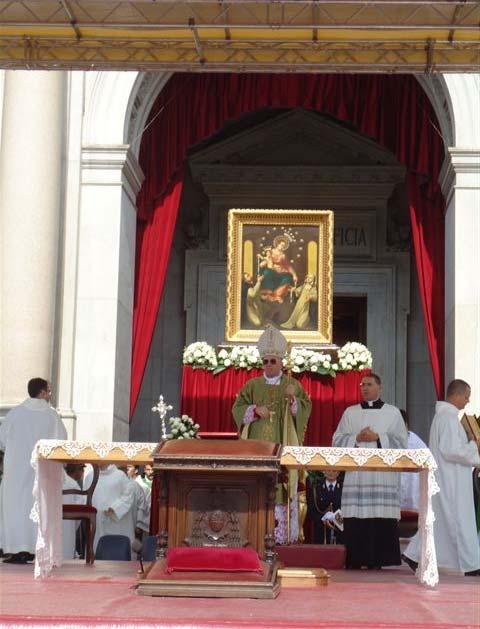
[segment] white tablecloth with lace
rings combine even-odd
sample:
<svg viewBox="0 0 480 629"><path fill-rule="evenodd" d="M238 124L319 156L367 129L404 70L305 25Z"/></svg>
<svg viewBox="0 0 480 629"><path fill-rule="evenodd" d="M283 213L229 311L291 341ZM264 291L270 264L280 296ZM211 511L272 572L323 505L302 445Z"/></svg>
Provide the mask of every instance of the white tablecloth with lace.
<svg viewBox="0 0 480 629"><path fill-rule="evenodd" d="M106 464L115 463L124 465L129 462L137 464L151 463L153 459L153 452L159 443L112 442L41 440L36 445L32 455L31 463L35 470L34 494L34 505L30 516L38 525L34 573L35 577L44 577L49 575L54 567L62 566L63 550L62 541L62 504L63 464L69 462Z"/></svg>
<svg viewBox="0 0 480 629"><path fill-rule="evenodd" d="M394 449L298 447L290 446L282 448L282 465L299 469L321 469L334 468L351 471L372 470L390 471L394 472L403 471L416 472L420 473L420 499L418 528L421 541L421 555L417 572L417 577L421 583L434 587L438 582L438 573L435 550L433 528L434 516L431 497L440 490L435 478L435 472L437 465L429 449Z"/></svg>
<svg viewBox="0 0 480 629"><path fill-rule="evenodd" d="M55 568L62 565L62 464L67 462L114 463L124 464L130 461L139 464L152 462L157 443L68 441L40 440L32 454L32 465L35 469L34 504L31 517L38 523L38 531L35 566L35 577L45 577ZM436 463L429 449L403 450L391 449L283 447L281 458L282 467L302 469L318 469L335 468L341 470L356 470L407 471L420 473L420 495L419 530L421 537L421 555L417 575L421 583L432 586L439 582L433 534L434 517L431 498L439 489L435 479Z"/></svg>

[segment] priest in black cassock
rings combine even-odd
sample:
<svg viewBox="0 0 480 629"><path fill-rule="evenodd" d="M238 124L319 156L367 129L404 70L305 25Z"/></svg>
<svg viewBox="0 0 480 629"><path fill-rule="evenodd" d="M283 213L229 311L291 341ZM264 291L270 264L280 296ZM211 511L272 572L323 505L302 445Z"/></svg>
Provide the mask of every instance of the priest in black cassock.
<svg viewBox="0 0 480 629"><path fill-rule="evenodd" d="M359 569L363 567L378 569L384 566L401 565L398 529L398 521L400 517L399 494L399 474L390 472L363 471L346 473L342 492L342 511L344 519L344 541L346 548L346 568ZM381 389L381 381L378 375L371 374L363 377L360 385L363 402L347 408L342 417L333 438L333 447L385 448L407 448L408 434L401 414L398 408L385 403L380 399Z"/></svg>

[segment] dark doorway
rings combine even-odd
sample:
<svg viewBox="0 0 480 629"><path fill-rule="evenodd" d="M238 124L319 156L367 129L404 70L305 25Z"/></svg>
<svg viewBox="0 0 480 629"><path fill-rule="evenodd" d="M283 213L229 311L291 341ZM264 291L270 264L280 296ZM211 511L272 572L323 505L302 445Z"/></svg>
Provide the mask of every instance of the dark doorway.
<svg viewBox="0 0 480 629"><path fill-rule="evenodd" d="M334 295L333 302L333 343L341 347L348 341L355 341L367 345L367 296L360 296Z"/></svg>

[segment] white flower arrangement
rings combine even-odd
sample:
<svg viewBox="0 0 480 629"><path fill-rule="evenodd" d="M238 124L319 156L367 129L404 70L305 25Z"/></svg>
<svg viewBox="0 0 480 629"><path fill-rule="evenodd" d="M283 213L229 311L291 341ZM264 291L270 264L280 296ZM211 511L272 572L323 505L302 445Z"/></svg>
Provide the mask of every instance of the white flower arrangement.
<svg viewBox="0 0 480 629"><path fill-rule="evenodd" d="M335 361L330 354L300 347L293 347L289 356L283 360L283 365L291 368L294 373L310 372L334 377L338 372L354 370L360 370L372 367L372 354L365 345L357 342L349 342L337 351L337 360ZM262 367L262 362L257 347L253 345L243 346L223 347L217 353L214 347L205 342L195 342L185 348L183 355L183 364L188 365L195 369L204 369L219 373L227 368L244 369L249 370Z"/></svg>
<svg viewBox="0 0 480 629"><path fill-rule="evenodd" d="M346 371L353 370L361 370L367 368L371 368L373 360L371 353L365 345L357 342L349 342L337 351L338 359L338 370Z"/></svg>
<svg viewBox="0 0 480 629"><path fill-rule="evenodd" d="M293 347L289 356L283 361L285 366L290 365L293 373L309 372L316 373L320 375L329 375L334 376L335 372L331 360L331 356L328 354L303 348L297 348Z"/></svg>
<svg viewBox="0 0 480 629"><path fill-rule="evenodd" d="M200 427L192 418L185 414L180 417L171 417L169 420L169 432L166 436L167 439L193 439L197 438L197 434Z"/></svg>
<svg viewBox="0 0 480 629"><path fill-rule="evenodd" d="M183 358L183 364L190 365L195 369L202 368L200 369L215 370L218 364L217 357L215 350L212 346L205 342L193 342L184 349Z"/></svg>
<svg viewBox="0 0 480 629"><path fill-rule="evenodd" d="M235 347L222 348L218 351L217 358L217 366L214 371L214 373L219 373L225 369L231 367L238 369L245 369L249 371L253 368L262 366L262 362L258 350L256 346L233 346Z"/></svg>

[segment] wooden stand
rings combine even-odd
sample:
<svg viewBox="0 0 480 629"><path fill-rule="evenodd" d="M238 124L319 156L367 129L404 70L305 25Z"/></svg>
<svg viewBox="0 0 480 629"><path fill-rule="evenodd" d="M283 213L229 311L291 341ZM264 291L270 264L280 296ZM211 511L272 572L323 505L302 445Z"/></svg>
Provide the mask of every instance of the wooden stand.
<svg viewBox="0 0 480 629"><path fill-rule="evenodd" d="M322 568L279 568L278 573L279 580L282 587L290 587L313 588L320 586L325 586L329 584L330 576L326 570Z"/></svg>
<svg viewBox="0 0 480 629"><path fill-rule="evenodd" d="M142 595L163 596L275 598L280 590L277 575L277 558L274 549L274 510L275 486L280 466L280 445L269 442L250 440L173 440L161 443L154 454L154 471L160 482L159 535L157 558L138 579L137 592ZM201 571L167 573L166 568L166 550L181 546L223 548L254 548L261 558L262 573Z"/></svg>

